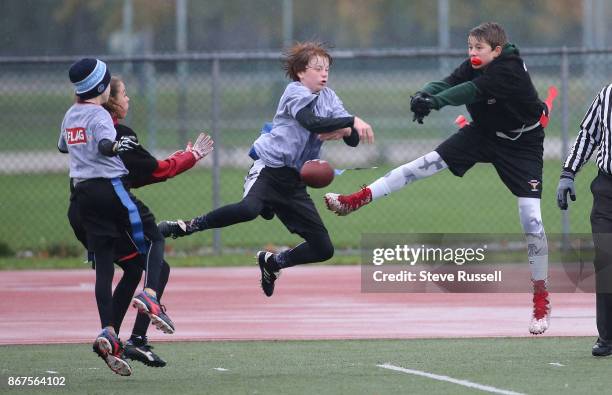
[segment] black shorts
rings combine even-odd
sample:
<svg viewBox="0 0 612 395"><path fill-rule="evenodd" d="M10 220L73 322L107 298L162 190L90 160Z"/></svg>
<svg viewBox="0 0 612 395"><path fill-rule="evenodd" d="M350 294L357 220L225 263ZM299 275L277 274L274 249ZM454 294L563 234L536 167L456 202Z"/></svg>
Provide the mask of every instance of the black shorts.
<svg viewBox="0 0 612 395"><path fill-rule="evenodd" d="M132 232L133 230L128 211L119 198L110 180L106 179L92 179L81 182L74 188L68 213L69 220L77 238L86 246L88 237L104 236L118 239L115 246L117 253L121 255L130 252L135 245ZM128 191L127 194L138 210L146 239L150 232L158 232L155 219L148 207Z"/></svg>
<svg viewBox="0 0 612 395"><path fill-rule="evenodd" d="M438 146L435 150L449 166L449 170L455 175L461 177L476 163L492 163L502 181L513 194L518 197L526 197L541 198L542 186L544 130L540 127L522 134L516 140L512 140L500 137L493 131L483 130L473 125L468 125L461 129Z"/></svg>
<svg viewBox="0 0 612 395"><path fill-rule="evenodd" d="M245 194L244 199L257 199L263 202L265 206L272 210L291 233L295 233L303 237L308 234L328 233L316 208L306 189L306 185L302 181L297 170L288 167L274 168L264 166L258 169L254 165L247 179L254 180Z"/></svg>
<svg viewBox="0 0 612 395"><path fill-rule="evenodd" d="M131 235L131 230L125 229L120 237L114 241L114 261L119 262L134 257L139 254L137 247ZM68 212L68 219L75 235L87 251L88 249L87 236L75 197L71 197Z"/></svg>

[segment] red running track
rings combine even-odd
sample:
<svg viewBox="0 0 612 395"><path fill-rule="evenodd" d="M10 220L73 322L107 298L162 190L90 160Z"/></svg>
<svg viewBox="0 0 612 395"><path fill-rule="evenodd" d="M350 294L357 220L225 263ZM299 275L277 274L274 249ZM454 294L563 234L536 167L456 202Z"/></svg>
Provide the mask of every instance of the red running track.
<svg viewBox="0 0 612 395"><path fill-rule="evenodd" d="M259 287L259 271L258 267L238 268L174 268L163 300L177 328L175 335L165 335L152 328L149 333L151 340L228 340L315 339L339 339L530 336L527 329L531 311L531 295L526 293L502 294L401 293L389 294L361 293L360 266L303 266L286 270L278 281L275 295L270 298L265 297ZM0 345L13 344L74 343L90 342L99 331L99 321L94 295L94 272L90 270L57 270L53 271L6 271L0 273ZM596 336L594 293L552 294L552 324L545 336ZM130 333L135 312L131 307L122 330L124 337ZM115 281L122 271L117 270Z"/></svg>

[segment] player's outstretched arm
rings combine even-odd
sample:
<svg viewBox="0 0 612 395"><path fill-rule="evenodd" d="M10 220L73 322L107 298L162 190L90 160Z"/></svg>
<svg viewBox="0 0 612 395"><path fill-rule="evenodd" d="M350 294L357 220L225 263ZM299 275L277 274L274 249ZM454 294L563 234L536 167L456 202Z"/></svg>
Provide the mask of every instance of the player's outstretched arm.
<svg viewBox="0 0 612 395"><path fill-rule="evenodd" d="M197 161L201 160L214 150L214 142L210 136L204 133L200 133L196 141L193 145L189 144L186 149L186 151L191 152L195 157Z"/></svg>
<svg viewBox="0 0 612 395"><path fill-rule="evenodd" d="M352 127L347 127L345 128L339 129L328 133L324 133L318 134L318 139L322 141L326 141L339 140L347 137L351 135L352 131Z"/></svg>
<svg viewBox="0 0 612 395"><path fill-rule="evenodd" d="M200 133L194 144L189 143L184 151L179 151L164 160L158 161L158 165L152 175L151 182L160 182L176 176L190 169L200 160L207 156L214 148L214 142L210 136L204 133Z"/></svg>
<svg viewBox="0 0 612 395"><path fill-rule="evenodd" d="M370 144L374 143L374 133L372 127L367 123L360 118L355 116L354 124L353 126L357 132L358 136L359 136L359 140Z"/></svg>
<svg viewBox="0 0 612 395"><path fill-rule="evenodd" d="M413 113L413 122L418 122L419 124L423 124L423 119L430 114L431 111L434 107L432 97L429 93L420 91L415 93L415 95L411 96L410 104L410 108Z"/></svg>
<svg viewBox="0 0 612 395"><path fill-rule="evenodd" d="M316 115L310 106L306 106L297 112L295 118L302 127L312 133L321 134L331 133L354 125L354 117L349 116L341 117L321 117Z"/></svg>

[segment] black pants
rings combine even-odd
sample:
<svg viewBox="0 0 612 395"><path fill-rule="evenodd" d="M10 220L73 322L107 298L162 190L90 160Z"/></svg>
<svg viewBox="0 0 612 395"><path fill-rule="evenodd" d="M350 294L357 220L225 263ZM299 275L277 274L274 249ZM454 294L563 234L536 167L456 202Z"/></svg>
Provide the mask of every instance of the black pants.
<svg viewBox="0 0 612 395"><path fill-rule="evenodd" d="M591 222L595 252L595 257L594 264L595 268L596 294L596 316L599 338L605 341L612 341L612 176L604 173L600 172L591 184L591 191L593 195L593 206L591 214Z"/></svg>
<svg viewBox="0 0 612 395"><path fill-rule="evenodd" d="M306 185L301 181L298 171L288 167L276 168L264 167L255 174L252 169L248 177L256 178L243 200L237 203L224 206L208 213L197 219L200 229L220 228L242 222L250 221L258 217L264 209L273 211L291 233L299 234L306 241L285 253L282 267L288 267L307 263L320 262L330 259L333 255L334 249L328 233L312 200L306 190Z"/></svg>
<svg viewBox="0 0 612 395"><path fill-rule="evenodd" d="M86 244L89 251L93 252L96 265L96 279L95 294L102 327L114 325L114 318L112 294L112 280L114 272L115 249L116 241L125 236L131 229L128 211L119 198L115 189L109 179L92 179L78 183L71 197L71 207L69 211L69 216L74 215L75 205L82 227L86 234ZM128 198L137 207L142 223L145 238L148 243L148 249L145 256L145 267L146 273L145 286L158 291L159 281L163 258L164 246L164 239L157 227L154 217L147 207L128 191Z"/></svg>
<svg viewBox="0 0 612 395"><path fill-rule="evenodd" d="M123 275L116 287L113 293L113 326L119 335L122 322L128 310L133 296L140 281L145 265L145 261L143 255L136 255L130 259L116 262L123 270ZM132 331L132 335L139 336L145 336L150 323L150 319L147 314L138 312ZM163 260L157 290L157 299L161 304L161 299L169 278L170 267L167 261Z"/></svg>

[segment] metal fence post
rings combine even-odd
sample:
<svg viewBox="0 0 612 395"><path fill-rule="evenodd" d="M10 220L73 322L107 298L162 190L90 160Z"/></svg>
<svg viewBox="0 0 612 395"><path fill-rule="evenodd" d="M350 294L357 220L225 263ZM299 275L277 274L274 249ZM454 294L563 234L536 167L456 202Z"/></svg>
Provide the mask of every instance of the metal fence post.
<svg viewBox="0 0 612 395"><path fill-rule="evenodd" d="M561 122L562 126L561 141L561 160L563 161L568 152L569 136L569 59L568 50L565 46L562 48L561 61L561 67L560 71L561 75ZM570 225L569 214L567 210L561 210L562 234L562 247L564 251L569 250L569 241Z"/></svg>
<svg viewBox="0 0 612 395"><path fill-rule="evenodd" d="M220 208L220 182L221 170L220 157L221 145L219 129L220 109L220 96L219 92L220 82L220 62L219 58L215 57L212 64L212 109L211 132L216 148L212 153L213 158L212 171L212 184L213 189L212 196L212 200L213 209ZM221 229L217 228L213 230L213 249L216 254L221 254Z"/></svg>
<svg viewBox="0 0 612 395"><path fill-rule="evenodd" d="M124 56L129 57L131 56L134 49L133 36L133 0L124 0L122 16L123 19L122 24L123 54ZM127 77L133 70L131 62L123 62L123 71L124 77Z"/></svg>
<svg viewBox="0 0 612 395"><path fill-rule="evenodd" d="M449 0L438 0L438 46L441 51L448 51L450 48L450 5ZM439 60L440 75L447 75L452 68L451 59L441 56Z"/></svg>

